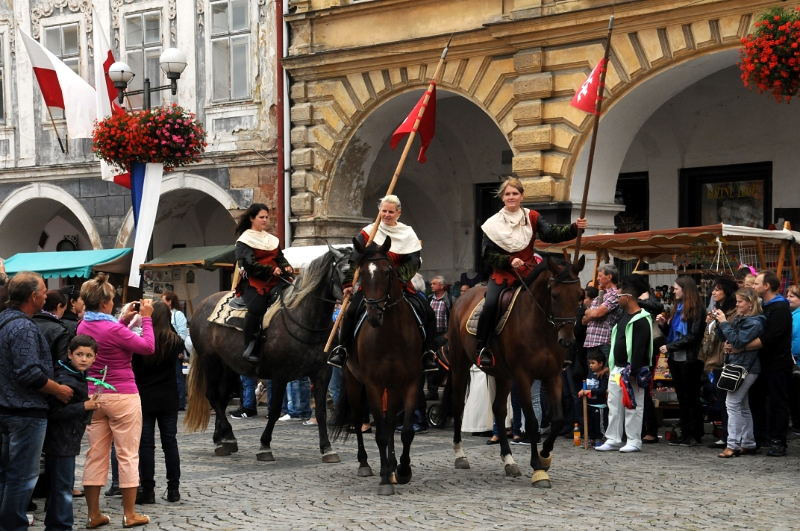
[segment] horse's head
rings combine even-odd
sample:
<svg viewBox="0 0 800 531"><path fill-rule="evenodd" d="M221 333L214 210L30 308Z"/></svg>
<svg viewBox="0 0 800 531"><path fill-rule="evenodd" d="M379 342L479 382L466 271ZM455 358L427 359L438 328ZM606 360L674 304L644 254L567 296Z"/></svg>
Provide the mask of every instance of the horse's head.
<svg viewBox="0 0 800 531"><path fill-rule="evenodd" d="M549 307L548 318L557 329L559 346L568 350L575 342L574 327L577 310L584 297L584 291L578 276L585 264L585 256L581 256L577 264L559 264L551 258L547 258L547 266L551 274L547 287L549 298L548 303Z"/></svg>
<svg viewBox="0 0 800 531"><path fill-rule="evenodd" d="M390 307L397 303L401 298L401 294L392 294L393 284L398 277L388 254L391 244L391 239L387 236L383 244L379 247L374 241L366 247L354 237L355 250L361 254L359 269L359 277L367 311L367 319L371 326L378 327L382 324L384 312Z"/></svg>
<svg viewBox="0 0 800 531"><path fill-rule="evenodd" d="M341 251L328 244L329 252L332 255L333 259L331 263L330 278L331 294L335 300L343 300L343 286L345 271L349 265L347 259L349 252Z"/></svg>

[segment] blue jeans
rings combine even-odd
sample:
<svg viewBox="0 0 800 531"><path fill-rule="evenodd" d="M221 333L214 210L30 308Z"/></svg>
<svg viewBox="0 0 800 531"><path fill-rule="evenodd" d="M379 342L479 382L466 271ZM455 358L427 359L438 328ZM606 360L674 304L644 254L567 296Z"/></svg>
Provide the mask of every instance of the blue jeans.
<svg viewBox="0 0 800 531"><path fill-rule="evenodd" d="M46 431L47 419L0 415L0 433L2 437L2 448L0 452L0 519L4 531L25 531L29 528L26 511L39 475L40 467L40 459Z"/></svg>
<svg viewBox="0 0 800 531"><path fill-rule="evenodd" d="M176 359L176 378L178 386L179 405L179 409L186 409L186 397L185 380L185 376L183 373L183 359Z"/></svg>
<svg viewBox="0 0 800 531"><path fill-rule="evenodd" d="M50 488L47 506L47 511L44 523L46 531L71 531L74 523L73 506L73 493L75 465L75 456L58 456L46 455L46 464L50 479Z"/></svg>
<svg viewBox="0 0 800 531"><path fill-rule="evenodd" d="M157 421L166 466L167 486L170 490L179 488L181 472L178 445L176 438L178 411L169 411L171 412L143 413L142 432L139 450L139 462L140 480L143 490L152 491L155 487L155 426Z"/></svg>
<svg viewBox="0 0 800 531"><path fill-rule="evenodd" d="M256 409L255 389L257 385L257 379L253 377L240 376L242 387L242 396L241 405L246 409Z"/></svg>
<svg viewBox="0 0 800 531"><path fill-rule="evenodd" d="M310 418L312 414L310 403L311 394L310 391L310 381L308 377L305 377L288 383L287 388L287 392L289 396L288 410L291 417L298 418Z"/></svg>
<svg viewBox="0 0 800 531"><path fill-rule="evenodd" d="M329 385L329 390L331 398L334 404L338 405L342 389L342 374L341 370L337 367L333 367L331 378ZM800 425L800 422L797 424Z"/></svg>

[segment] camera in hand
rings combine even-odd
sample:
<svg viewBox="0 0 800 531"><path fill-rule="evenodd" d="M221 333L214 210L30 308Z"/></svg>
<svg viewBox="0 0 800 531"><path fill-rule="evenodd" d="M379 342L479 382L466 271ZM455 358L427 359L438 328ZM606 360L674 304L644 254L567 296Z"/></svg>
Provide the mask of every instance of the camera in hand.
<svg viewBox="0 0 800 531"><path fill-rule="evenodd" d="M141 306L140 302L136 302L132 303L132 308L131 306L132 311L139 312L140 310L140 306Z"/></svg>

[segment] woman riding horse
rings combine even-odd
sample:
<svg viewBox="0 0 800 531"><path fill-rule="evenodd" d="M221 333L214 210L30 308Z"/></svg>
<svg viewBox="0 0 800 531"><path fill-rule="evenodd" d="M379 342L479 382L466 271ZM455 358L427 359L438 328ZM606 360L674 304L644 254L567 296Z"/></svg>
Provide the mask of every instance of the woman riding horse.
<svg viewBox="0 0 800 531"><path fill-rule="evenodd" d="M374 241L378 245L383 244L387 236L391 238L390 257L399 277L405 284L406 290L415 296L419 296L410 281L418 271L421 263L420 256L421 244L412 227L397 221L401 214L401 201L396 195L389 195L381 199L379 206L381 219ZM360 289L353 295L341 325L341 344L332 351L327 362L336 367L342 368L346 361L347 347L352 339L358 312L364 297ZM434 358L435 340L435 315L431 307L423 299L424 323L426 337L423 358L423 372L438 371L438 366ZM353 293L353 285L354 267L348 269L343 283L345 296ZM364 247L375 224L370 224L361 230L356 238ZM355 264L361 256L354 250L350 258L351 264Z"/></svg>
<svg viewBox="0 0 800 531"><path fill-rule="evenodd" d="M487 347L495 322L495 316L500 295L503 290L518 283L520 278L525 278L541 260L535 256L534 245L537 233L542 241L549 243L556 243L576 238L578 228L586 229L586 219L578 219L576 223L568 225L551 225L540 216L538 212L521 207L524 191L523 185L518 178L510 176L499 187L496 196L502 199L505 207L488 219L481 227L484 233L482 244L484 263L494 268L487 286L484 305L477 327L477 353L480 367L487 368L494 366L494 356Z"/></svg>
<svg viewBox="0 0 800 531"><path fill-rule="evenodd" d="M255 351L263 317L266 312L271 291L276 287L283 272L290 274L294 271L281 252L279 239L265 230L268 222L269 208L262 203L253 203L239 219L235 234L239 235L235 248L235 255L241 270L241 279L236 288L236 295L242 298L247 305L247 312L244 321L244 339L246 347L243 356L247 361L254 363L260 361Z"/></svg>

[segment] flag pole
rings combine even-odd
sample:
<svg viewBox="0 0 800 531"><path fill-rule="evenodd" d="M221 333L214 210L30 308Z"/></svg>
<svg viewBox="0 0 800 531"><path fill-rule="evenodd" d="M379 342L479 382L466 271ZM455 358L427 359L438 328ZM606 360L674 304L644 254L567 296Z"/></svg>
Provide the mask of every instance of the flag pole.
<svg viewBox="0 0 800 531"><path fill-rule="evenodd" d="M586 215L586 207L588 199L588 195L592 172L601 110L604 91L606 74L608 67L611 43L611 39L614 22L614 15L612 14L609 21L607 40L605 46L603 62L603 68L601 68L594 114L593 130L589 154L588 164L579 218L584 219ZM574 259L574 264L578 264L583 229L578 228L575 246Z"/></svg>
<svg viewBox="0 0 800 531"><path fill-rule="evenodd" d="M57 136L58 142L60 146L62 153L66 153L64 146L61 139L52 114L51 110L49 106L46 106L55 132Z"/></svg>
<svg viewBox="0 0 800 531"><path fill-rule="evenodd" d="M423 103L420 107L415 123L409 135L405 146L385 196L391 195L398 180L423 116L429 102L431 94L442 72L443 67L452 39L452 34L442 53L438 64L425 95ZM324 349L325 353L329 352L332 343L335 337L343 317L347 309L351 295L347 295L342 302L342 306ZM380 212L376 218L368 239L365 245L369 245L374 239L381 221ZM356 269L352 282L354 287L359 276L359 269Z"/></svg>

